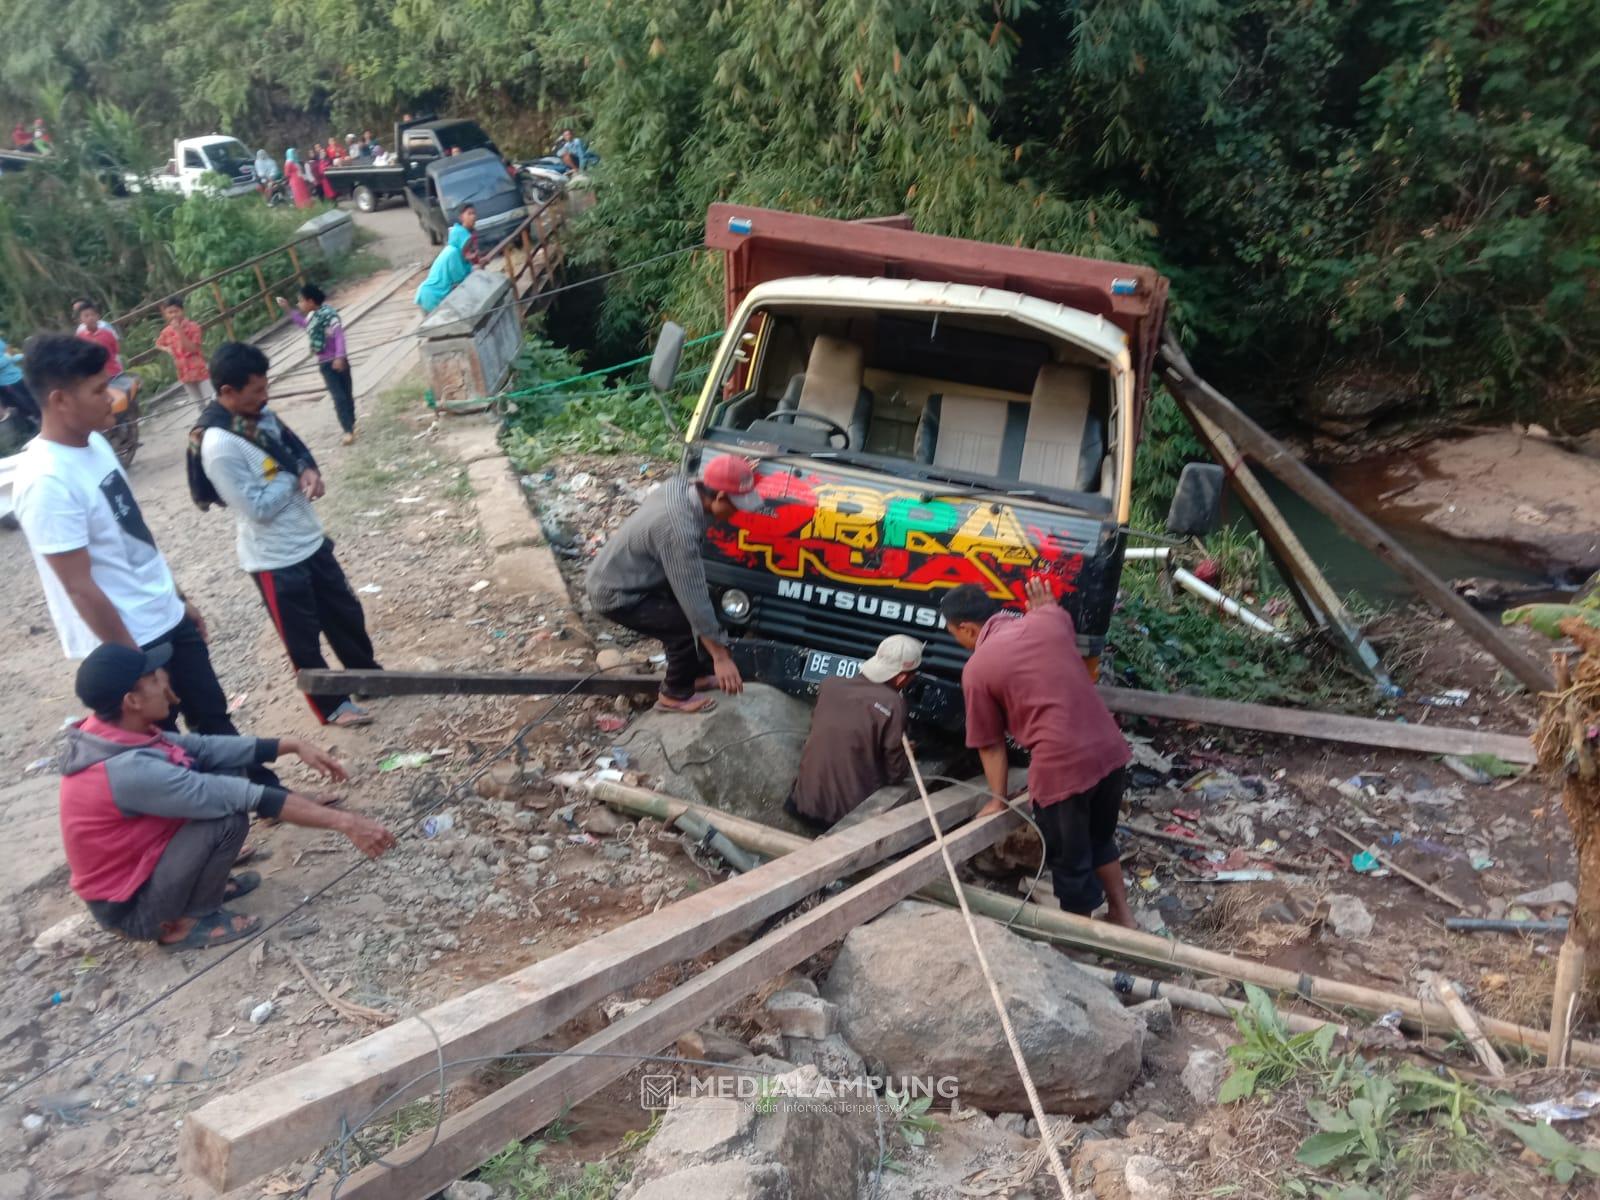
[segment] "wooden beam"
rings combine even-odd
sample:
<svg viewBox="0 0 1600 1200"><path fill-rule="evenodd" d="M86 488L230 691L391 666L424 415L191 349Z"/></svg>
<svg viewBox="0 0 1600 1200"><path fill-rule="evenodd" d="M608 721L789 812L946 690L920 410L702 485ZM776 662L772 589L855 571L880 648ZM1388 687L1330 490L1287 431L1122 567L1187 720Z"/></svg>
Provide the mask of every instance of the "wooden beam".
<svg viewBox="0 0 1600 1200"><path fill-rule="evenodd" d="M1354 506L1226 398L1199 378L1169 332L1157 356L1162 380L1185 406L1208 417L1234 441L1238 448L1329 517L1341 531L1404 576L1420 594L1450 617L1461 631L1489 651L1522 684L1534 693L1552 690L1553 682L1543 663L1510 640L1501 629L1476 610L1391 535Z"/></svg>
<svg viewBox="0 0 1600 1200"><path fill-rule="evenodd" d="M945 873L938 847L930 845L875 873L838 896L781 927L614 1024L571 1047L574 1057L553 1059L446 1120L435 1137L430 1129L384 1156L394 1166L370 1165L339 1184L329 1179L310 1194L318 1200L424 1200L478 1166L512 1142L528 1137L577 1103L633 1069L639 1056L656 1053L775 977L836 942L855 927ZM997 842L1015 826L1004 814L996 814L947 835L946 844L953 861L963 861Z"/></svg>
<svg viewBox="0 0 1600 1200"><path fill-rule="evenodd" d="M1316 711L1284 708L1172 693L1160 693L1103 685L1097 690L1110 711L1130 715L1190 722L1431 754L1472 755L1490 753L1509 763L1532 764L1537 760L1530 738L1475 730L1384 721Z"/></svg>
<svg viewBox="0 0 1600 1200"><path fill-rule="evenodd" d="M398 1086L425 1074L441 1053L447 1059L499 1054L525 1045L609 995L665 966L693 957L766 918L783 911L838 878L920 844L927 835L927 822L920 810L903 807L849 830L807 843L795 853L712 887L426 1011L424 1020L408 1019L209 1103L186 1117L179 1151L185 1171L222 1192L312 1152L338 1137L342 1121L356 1121ZM938 794L940 822L953 826L971 815L982 800L963 787ZM424 1094L438 1085L428 1076L400 1098Z"/></svg>
<svg viewBox="0 0 1600 1200"><path fill-rule="evenodd" d="M354 694L368 696L386 696L440 694L485 694L518 695L574 694L615 696L654 693L660 688L661 676L613 673L587 674L533 674L514 672L434 672L371 670L346 671L309 669L298 672L297 685L304 692L324 694Z"/></svg>
<svg viewBox="0 0 1600 1200"><path fill-rule="evenodd" d="M1309 621L1330 633L1358 667L1382 683L1389 682L1376 653L1357 622L1322 573L1259 480L1244 461L1232 439L1211 419L1178 396L1176 401L1203 442L1208 446L1216 462L1224 467L1232 489L1275 556L1289 586Z"/></svg>

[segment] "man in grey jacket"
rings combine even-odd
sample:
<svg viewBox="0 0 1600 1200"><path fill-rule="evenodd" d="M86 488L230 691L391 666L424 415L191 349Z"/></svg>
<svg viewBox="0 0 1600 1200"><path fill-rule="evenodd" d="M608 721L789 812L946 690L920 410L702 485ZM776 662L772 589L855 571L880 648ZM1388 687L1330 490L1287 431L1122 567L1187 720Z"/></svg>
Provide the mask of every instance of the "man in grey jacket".
<svg viewBox="0 0 1600 1200"><path fill-rule="evenodd" d="M173 734L161 729L173 702L163 666L172 652L164 644L147 651L105 642L84 658L77 675L76 692L91 714L67 731L60 799L60 819L73 888L103 927L174 949L202 948L231 942L256 931L260 919L228 911L222 904L254 889L261 880L254 871L230 877L253 812L291 824L338 831L371 858L393 846L394 835L374 819L328 807L335 797L302 794L250 781L242 772L290 753L330 779L346 780L345 768L328 753L300 740Z"/></svg>
<svg viewBox="0 0 1600 1200"><path fill-rule="evenodd" d="M323 480L309 449L268 408L267 357L256 347L236 342L220 345L208 364L216 398L202 413L189 438L189 483L192 498L202 510L216 503L230 508L235 516L239 563L252 577L295 669L325 669L320 641L324 636L346 670L379 670L359 599L350 587L312 503L326 493ZM370 724L372 717L345 694L318 694L305 696L315 716L324 724L347 726Z"/></svg>

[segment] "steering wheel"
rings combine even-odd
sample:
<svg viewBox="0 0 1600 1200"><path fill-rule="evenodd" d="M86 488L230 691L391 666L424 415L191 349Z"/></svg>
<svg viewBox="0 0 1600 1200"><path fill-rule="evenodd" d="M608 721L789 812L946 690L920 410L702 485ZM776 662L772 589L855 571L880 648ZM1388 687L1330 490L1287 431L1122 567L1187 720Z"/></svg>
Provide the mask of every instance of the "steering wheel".
<svg viewBox="0 0 1600 1200"><path fill-rule="evenodd" d="M797 420L805 420L824 426L830 441L836 437L841 440L835 448L841 449L849 447L850 437L848 430L831 418L819 413L801 409L775 411L772 418L780 421L786 419L791 423Z"/></svg>

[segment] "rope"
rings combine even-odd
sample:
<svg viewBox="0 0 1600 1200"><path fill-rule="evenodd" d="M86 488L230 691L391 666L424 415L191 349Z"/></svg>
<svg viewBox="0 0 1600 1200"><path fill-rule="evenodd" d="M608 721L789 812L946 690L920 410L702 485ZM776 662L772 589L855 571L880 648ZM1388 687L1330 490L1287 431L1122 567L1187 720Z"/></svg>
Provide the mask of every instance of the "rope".
<svg viewBox="0 0 1600 1200"><path fill-rule="evenodd" d="M1040 1141L1064 1200L1077 1200L1055 1144L1055 1138L992 972L978 936L976 927L944 835L934 811L909 737L902 735L902 744L929 822L985 980L1040 1132Z"/></svg>

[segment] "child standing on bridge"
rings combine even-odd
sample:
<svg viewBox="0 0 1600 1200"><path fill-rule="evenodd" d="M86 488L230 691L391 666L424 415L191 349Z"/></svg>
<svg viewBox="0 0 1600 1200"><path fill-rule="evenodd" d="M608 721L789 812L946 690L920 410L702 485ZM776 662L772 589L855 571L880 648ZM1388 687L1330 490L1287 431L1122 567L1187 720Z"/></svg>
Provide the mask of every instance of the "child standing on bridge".
<svg viewBox="0 0 1600 1200"><path fill-rule="evenodd" d="M187 317L183 297L174 294L162 303L161 312L167 323L156 339L156 346L172 357L178 380L198 408L203 408L207 402L204 385L209 377L203 349L203 332L198 323Z"/></svg>
<svg viewBox="0 0 1600 1200"><path fill-rule="evenodd" d="M353 381L342 324L338 311L327 302L326 295L318 286L308 283L301 288L299 297L293 310L285 299L278 297L277 302L295 323L306 330L309 345L318 362L320 372L332 398L337 418L344 433L342 444L347 445L354 443L356 426Z"/></svg>

